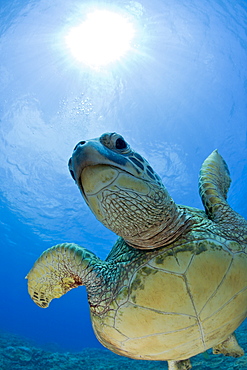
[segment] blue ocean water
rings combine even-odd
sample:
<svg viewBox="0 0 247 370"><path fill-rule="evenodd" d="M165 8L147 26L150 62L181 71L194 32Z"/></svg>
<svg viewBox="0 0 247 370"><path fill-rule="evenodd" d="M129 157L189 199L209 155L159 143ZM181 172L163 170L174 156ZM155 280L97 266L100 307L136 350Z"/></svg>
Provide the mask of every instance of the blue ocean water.
<svg viewBox="0 0 247 370"><path fill-rule="evenodd" d="M91 327L85 289L79 288L56 300L45 310L36 307L28 295L25 277L34 262L46 248L61 242L75 242L88 248L102 258L106 257L117 237L96 220L85 204L67 169L67 162L77 141L99 136L104 132L117 132L122 134L135 150L144 156L161 176L169 192L177 203L202 208L198 192L198 174L202 162L216 147L229 165L232 181L228 200L232 207L247 218L247 144L247 2L239 0L198 0L82 1L72 0L68 2L56 0L5 1L0 0L0 188L1 193L0 206L1 249L0 290L1 300L0 329L27 337L42 345L55 345L65 350L77 351L87 347L101 347L94 335ZM67 31L92 8L98 7L128 13L137 27L137 37L133 49L121 60L98 70L92 69L75 61L65 48L63 40Z"/></svg>

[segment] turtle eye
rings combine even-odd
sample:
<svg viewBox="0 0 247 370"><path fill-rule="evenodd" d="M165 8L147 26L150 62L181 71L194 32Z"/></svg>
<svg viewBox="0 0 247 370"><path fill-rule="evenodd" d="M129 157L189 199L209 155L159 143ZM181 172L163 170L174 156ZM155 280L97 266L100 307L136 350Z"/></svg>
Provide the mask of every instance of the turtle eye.
<svg viewBox="0 0 247 370"><path fill-rule="evenodd" d="M124 139L120 138L118 138L115 143L116 149L121 149L119 150L124 149L128 148L127 147L127 144Z"/></svg>
<svg viewBox="0 0 247 370"><path fill-rule="evenodd" d="M103 145L111 150L116 151L121 151L121 154L124 154L130 151L130 148L128 144L121 135L118 134L114 132L115 133L106 133L102 135L101 136L99 139L102 145Z"/></svg>

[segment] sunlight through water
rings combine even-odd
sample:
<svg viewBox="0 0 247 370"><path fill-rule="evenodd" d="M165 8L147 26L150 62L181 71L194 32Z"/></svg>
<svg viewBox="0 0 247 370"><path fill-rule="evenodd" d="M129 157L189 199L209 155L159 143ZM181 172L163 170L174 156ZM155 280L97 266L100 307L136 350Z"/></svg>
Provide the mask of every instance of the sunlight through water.
<svg viewBox="0 0 247 370"><path fill-rule="evenodd" d="M103 10L99 10L88 14L87 18L83 23L76 27L72 28L66 38L66 43L74 57L79 61L93 67L98 67L119 60L131 47L131 42L135 33L134 28L130 22L123 16L114 12Z"/></svg>
<svg viewBox="0 0 247 370"><path fill-rule="evenodd" d="M35 305L29 297L25 277L42 251L59 243L72 242L88 249L104 261L118 237L97 220L84 201L69 172L67 163L77 143L98 137L107 132L116 132L122 135L135 151L148 160L151 166L161 179L176 204L205 210L198 193L198 175L203 161L216 147L230 168L232 183L229 192L228 201L232 208L247 218L247 12L247 0L156 0L150 1L128 0L7 0L0 3L0 89L2 98L0 102L0 254L1 261L0 278L1 313L0 324L0 369L22 370L53 369L121 369L167 369L166 364L134 360L129 365L118 362L111 364L98 349L102 348L94 334L91 323L86 287L80 287L55 300L48 310L43 310ZM247 370L247 356L233 358L213 355L211 350L207 359L200 355L192 359L194 370ZM241 344L247 352L247 321L236 331ZM16 335L26 336L34 344L19 341ZM14 334L13 340L3 338L2 331ZM176 333L185 344L188 338L181 338L181 330ZM222 279L220 286L226 281L226 273ZM44 349L34 349L36 343ZM208 303L217 296L213 293ZM225 327L230 323L226 317Z"/></svg>

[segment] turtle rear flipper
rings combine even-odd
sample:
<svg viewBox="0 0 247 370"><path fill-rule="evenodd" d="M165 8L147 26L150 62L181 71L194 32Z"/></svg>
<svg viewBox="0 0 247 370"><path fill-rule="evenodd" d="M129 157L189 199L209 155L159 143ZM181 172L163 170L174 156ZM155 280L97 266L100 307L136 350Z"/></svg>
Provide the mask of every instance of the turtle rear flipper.
<svg viewBox="0 0 247 370"><path fill-rule="evenodd" d="M168 361L168 370L190 370L192 367L190 360L191 359L186 359L188 360L172 361Z"/></svg>
<svg viewBox="0 0 247 370"><path fill-rule="evenodd" d="M227 201L227 195L231 180L228 166L216 149L208 156L202 165L199 177L199 192L207 214L209 218L220 226L224 234L237 241L247 243L247 238L246 231L247 225L247 221L230 207Z"/></svg>
<svg viewBox="0 0 247 370"><path fill-rule="evenodd" d="M239 344L234 333L233 333L224 341L213 348L213 354L222 354L226 356L231 356L236 358L244 355L244 351L242 347Z"/></svg>
<svg viewBox="0 0 247 370"><path fill-rule="evenodd" d="M70 290L81 285L86 285L90 277L94 261L99 260L92 252L75 244L67 243L63 243L52 247L44 252L36 262L26 277L28 280L28 291L33 301L39 306L43 308L48 307L52 299L59 298Z"/></svg>

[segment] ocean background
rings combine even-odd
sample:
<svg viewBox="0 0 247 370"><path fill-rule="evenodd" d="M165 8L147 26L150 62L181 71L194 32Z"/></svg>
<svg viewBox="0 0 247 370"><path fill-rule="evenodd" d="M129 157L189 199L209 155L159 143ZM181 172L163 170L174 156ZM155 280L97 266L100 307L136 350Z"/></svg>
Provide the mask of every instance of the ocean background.
<svg viewBox="0 0 247 370"><path fill-rule="evenodd" d="M107 353L94 336L91 326L85 288L74 289L58 300L54 300L47 310L36 306L29 297L25 277L35 261L45 249L62 242L74 242L86 247L102 258L106 257L116 239L115 235L97 221L85 204L67 169L67 162L77 141L99 137L104 132L117 132L123 135L133 148L147 159L160 176L176 203L203 208L198 192L198 174L203 161L216 147L228 164L232 179L228 200L232 207L247 219L247 0L119 0L113 1L63 0L0 0L0 239L0 295L1 299L0 322L0 369L74 369L161 368L165 365L124 359ZM64 45L64 38L69 29L79 22L87 12L98 7L129 15L137 30L135 41L131 50L120 60L98 69L93 69L76 61ZM247 369L247 357L236 360L213 356L209 353L194 358L195 369ZM241 342L247 351L245 322L237 332ZM46 357L48 362L37 362Z"/></svg>

